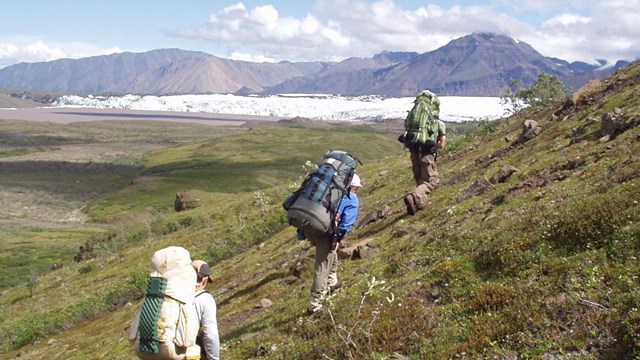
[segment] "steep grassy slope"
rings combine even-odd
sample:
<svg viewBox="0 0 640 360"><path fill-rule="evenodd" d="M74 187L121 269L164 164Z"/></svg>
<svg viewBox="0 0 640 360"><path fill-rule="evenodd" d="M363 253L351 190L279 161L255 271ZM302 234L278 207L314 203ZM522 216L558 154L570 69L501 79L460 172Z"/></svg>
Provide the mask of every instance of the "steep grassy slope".
<svg viewBox="0 0 640 360"><path fill-rule="evenodd" d="M395 353L416 359L493 358L623 359L640 357L640 292L638 286L640 246L640 156L640 91L640 67L636 64L602 82L581 91L575 102L526 111L496 127L484 127L481 132L452 138L450 148L438 158L442 180L427 210L408 218L400 197L412 188L408 157L392 139L375 143L367 132L354 133L336 146L326 137L305 153L320 158L319 148L346 148L358 157L371 156L358 170L363 180L361 217L389 205L388 217L357 227L346 239L351 245L363 240L370 241L366 258L342 261L339 274L345 284L319 316L304 317L312 274L313 250L307 242L295 240L294 230L286 225L280 203L292 186L257 180L236 194L220 192L212 203L181 213L166 213L153 219L112 229L97 245L95 260L62 268L40 279L33 297L25 296L26 288L13 288L0 297L2 313L0 344L6 358L91 359L95 358L130 359L133 353L125 335L143 289L148 261L153 251L168 245L184 245L194 256L214 263L214 281L209 289L217 298L224 359L332 359L388 358ZM182 171L182 164L213 163L216 151L187 147L149 154L147 168ZM320 160L304 156L293 158L287 149L282 157L264 143L265 154L237 155L241 164L254 159L255 178L269 179L268 171L279 159ZM507 164L517 168L514 174L471 196L460 196L480 179L489 179ZM629 128L607 139L601 137L601 117L612 112L618 123L627 123ZM536 119L543 129L539 136L514 146L525 119ZM292 167L286 175L291 183L303 172ZM125 202L117 196L105 202L112 205ZM260 305L263 298L273 300L271 308ZM291 128L304 138L308 130ZM213 142L202 146L207 149L223 145ZM268 137L272 130L265 128L260 138ZM248 136L239 148L256 140ZM163 176L159 183L173 183Z"/></svg>

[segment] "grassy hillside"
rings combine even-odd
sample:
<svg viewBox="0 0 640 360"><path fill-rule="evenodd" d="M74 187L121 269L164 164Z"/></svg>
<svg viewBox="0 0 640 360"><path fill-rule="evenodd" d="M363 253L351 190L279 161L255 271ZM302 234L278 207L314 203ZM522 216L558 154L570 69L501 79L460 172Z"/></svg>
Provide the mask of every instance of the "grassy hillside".
<svg viewBox="0 0 640 360"><path fill-rule="evenodd" d="M147 153L143 158L144 169L141 180L119 192L92 205L90 211L94 218L103 220L112 216L120 217L152 208L157 211L172 209L176 192L193 189L212 194L251 192L273 187L287 180L293 180L300 176L304 162L321 158L324 152L332 148L338 148L355 153L363 161L379 158L397 150L397 144L393 144L388 135L366 126L341 126L334 130L323 128L304 128L272 125L254 127L241 134L216 141L155 150Z"/></svg>
<svg viewBox="0 0 640 360"><path fill-rule="evenodd" d="M15 315L2 318L3 334L7 335L2 342L3 352L60 330L80 326L82 322L118 308L130 301L138 300L145 285L148 258L160 242L171 243L177 241L175 236L189 236L193 255L199 247L200 255L212 263L230 258L285 227L283 213L273 212L274 216L265 216L264 208L253 209L254 205L267 201L266 194L273 193L274 184L286 183L290 185L304 175L302 166L308 159L319 159L326 150L327 139L332 138L340 148L362 153L361 160L365 162L398 151L398 146L388 135L366 126L341 125L336 128L312 125L306 128L273 125L240 130L217 129L216 141L169 147L169 139L155 140L154 144L164 143L163 149L150 151L134 163L141 169L130 173L133 177L129 183L120 185L119 190L82 209L88 218L103 221L94 228L84 227L75 229L68 225L29 220L28 224L14 224L16 230L0 237L3 244L3 280L6 274L6 286L20 284L2 292L0 299L4 313ZM57 177L41 169L42 159L38 157L22 174L24 182L10 184L24 186L23 193L33 190L35 182L55 188L55 182L42 180L42 176ZM190 189L202 196L203 207L181 214L174 213L173 206L176 191ZM89 287L109 259L113 260L120 276L104 275L108 280L101 281L96 290ZM103 184L114 182L115 172L106 172L94 180L85 182L100 189ZM90 260L76 264L72 260L80 244L86 249L85 256ZM47 139L68 129L34 129L45 134ZM47 160L64 149L46 149L41 155ZM82 169L91 166L92 159L85 158L77 162L77 168ZM280 186L273 198L285 197L289 188ZM55 267L53 282L43 271L50 266ZM178 127L171 139L191 133ZM116 139L122 139L127 149L133 148L116 130ZM21 158L8 157L7 164L26 161ZM44 141L39 138L19 145L29 146ZM61 159L57 159L54 169L67 164ZM10 133L16 132L19 125L9 122L7 128L15 126ZM89 137L84 128L77 137ZM9 136L6 142L15 144L17 140ZM56 251L46 251L54 243ZM38 254L39 258L28 257L30 253ZM83 154L83 150L75 150L75 155ZM66 176L78 176L67 172L61 172ZM9 187L9 178L4 178L5 185ZM371 145L372 151L361 151ZM131 130L130 124L120 124ZM53 297L59 301L48 303ZM123 255L131 250L134 255Z"/></svg>
<svg viewBox="0 0 640 360"><path fill-rule="evenodd" d="M377 359L404 356L415 359L486 358L627 359L640 357L640 316L639 309L640 204L640 126L640 66L634 64L601 83L593 83L575 95L574 102L527 110L503 122L480 126L478 132L450 137L450 148L438 156L441 183L430 199L430 208L412 217L406 215L401 197L413 187L409 159L394 140L366 128L346 128L344 137L330 137L326 130L258 126L247 133L215 141L158 150L145 154L143 176L152 180L131 185L91 206L91 215L97 219L112 219L125 210L133 218L140 210L151 214L142 220L113 226L95 236L94 259L66 266L40 277L32 288L17 286L6 290L0 298L0 357L34 359L129 359L134 356L126 335L133 313L140 304L150 255L156 250L169 245L180 245L213 264L213 283L209 289L218 301L218 317L222 340L222 356L227 359ZM344 148L363 160L360 219L387 206L391 209L385 218L358 227L345 239L350 245L369 240L363 259L342 260L339 274L344 284L319 316L305 317L313 268L313 249L307 242L295 240L294 229L286 225L280 203L303 174L301 165L307 160L316 161L329 148ZM171 212L173 191L192 187L208 197L202 207L179 213ZM515 173L471 195L462 196L474 183L485 183L507 164L515 167ZM526 119L537 120L542 132L527 142L515 144ZM612 114L620 131L606 139L601 132L603 114ZM244 178L234 173L238 168L252 174ZM260 306L264 298L274 301L271 307Z"/></svg>
<svg viewBox="0 0 640 360"><path fill-rule="evenodd" d="M96 223L86 223L88 205L131 184L144 169L141 155L154 149L221 138L246 131L244 128L146 121L127 122L123 121L83 122L64 124L7 120L0 120L0 238L0 295L7 287L32 282L41 275L70 261L78 251L78 247L94 234L104 232L106 227ZM9 111L5 116L12 116Z"/></svg>

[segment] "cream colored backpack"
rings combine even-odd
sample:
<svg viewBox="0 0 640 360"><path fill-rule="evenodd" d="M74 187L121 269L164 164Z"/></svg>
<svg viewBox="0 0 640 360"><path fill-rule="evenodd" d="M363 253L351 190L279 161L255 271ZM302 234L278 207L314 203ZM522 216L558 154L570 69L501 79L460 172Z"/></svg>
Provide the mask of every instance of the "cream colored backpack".
<svg viewBox="0 0 640 360"><path fill-rule="evenodd" d="M155 252L151 260L151 269L145 298L143 303L136 313L129 334L129 340L133 342L136 355L142 360L191 360L200 358L200 347L195 343L199 328L199 323L194 304L197 276L192 264L189 252L181 247L171 246Z"/></svg>

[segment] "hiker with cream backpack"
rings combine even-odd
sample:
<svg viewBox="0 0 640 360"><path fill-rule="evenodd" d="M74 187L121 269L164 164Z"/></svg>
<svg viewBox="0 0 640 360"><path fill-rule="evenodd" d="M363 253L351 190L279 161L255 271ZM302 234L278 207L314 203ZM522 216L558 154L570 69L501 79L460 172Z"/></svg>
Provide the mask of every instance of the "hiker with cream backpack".
<svg viewBox="0 0 640 360"><path fill-rule="evenodd" d="M137 357L144 360L193 360L200 359L200 348L196 343L199 325L198 318L194 304L197 276L192 264L189 252L181 247L171 246L155 252L152 256L146 294L142 305L136 313L130 329L128 339L134 343L134 350Z"/></svg>

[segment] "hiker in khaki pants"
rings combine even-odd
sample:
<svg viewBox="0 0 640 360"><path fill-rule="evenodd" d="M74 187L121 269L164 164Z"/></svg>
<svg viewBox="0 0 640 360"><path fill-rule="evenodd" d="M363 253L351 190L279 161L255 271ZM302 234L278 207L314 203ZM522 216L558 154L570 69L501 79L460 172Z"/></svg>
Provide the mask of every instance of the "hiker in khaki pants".
<svg viewBox="0 0 640 360"><path fill-rule="evenodd" d="M439 182L439 177L436 160L435 149L427 149L417 144L417 146L409 148L411 158L413 175L416 183L416 187L413 192L408 194L405 198L405 203L407 206L407 211L410 215L414 215L417 211L425 209L428 203L428 195L431 194ZM443 135L438 137L437 148L442 148L446 143L446 136Z"/></svg>
<svg viewBox="0 0 640 360"><path fill-rule="evenodd" d="M439 108L440 102L435 94L427 90L423 90L414 101L414 107L409 113L405 122L406 132L398 138L410 152L410 156L412 164L412 170L416 184L415 190L404 197L407 213L412 216L419 210L425 209L428 204L428 195L433 192L439 181L436 159L438 150L446 147L446 128L444 122L439 119Z"/></svg>
<svg viewBox="0 0 640 360"><path fill-rule="evenodd" d="M307 310L307 314L311 315L316 313L324 306L324 298L329 291L333 291L341 286L341 281L337 278L338 260L337 252L340 242L348 231L350 231L356 220L359 209L359 200L356 193L362 185L358 175L354 174L353 178L350 185L349 194L343 195L337 212L338 222L338 233L331 236L327 234L317 235L309 234L308 240L316 247L314 275L311 291L310 305Z"/></svg>

